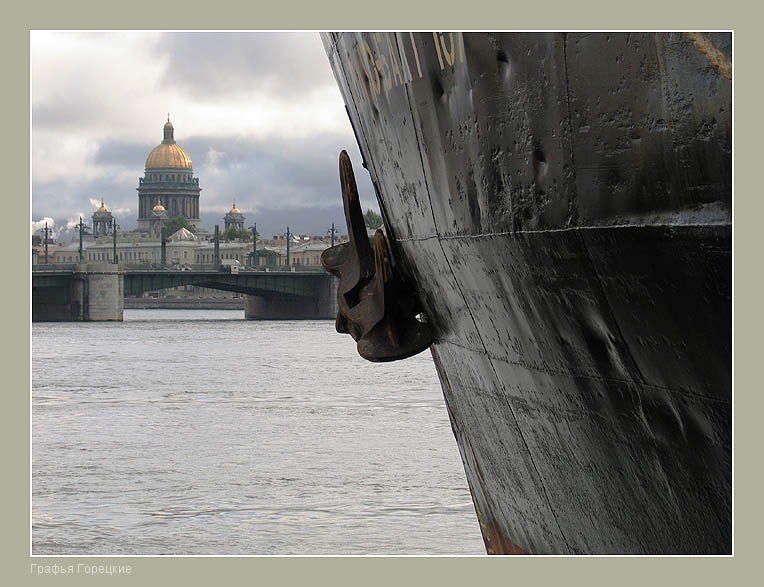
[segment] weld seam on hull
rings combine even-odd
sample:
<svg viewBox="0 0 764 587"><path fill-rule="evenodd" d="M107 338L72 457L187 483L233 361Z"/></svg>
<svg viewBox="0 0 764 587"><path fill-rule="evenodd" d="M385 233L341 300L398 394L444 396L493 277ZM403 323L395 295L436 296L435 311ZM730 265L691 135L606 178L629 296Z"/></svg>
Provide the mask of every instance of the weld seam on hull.
<svg viewBox="0 0 764 587"><path fill-rule="evenodd" d="M668 223L666 224L624 224L589 226L578 226L562 228L529 230L520 230L475 234L453 235L445 235L437 234L424 237L416 237L396 238L397 242L419 242L431 240L436 238L442 240L476 239L493 237L558 233L562 233L589 230L630 229L638 229L642 228L649 229L672 228L704 228L723 227L732 228L732 223L699 223L677 224Z"/></svg>

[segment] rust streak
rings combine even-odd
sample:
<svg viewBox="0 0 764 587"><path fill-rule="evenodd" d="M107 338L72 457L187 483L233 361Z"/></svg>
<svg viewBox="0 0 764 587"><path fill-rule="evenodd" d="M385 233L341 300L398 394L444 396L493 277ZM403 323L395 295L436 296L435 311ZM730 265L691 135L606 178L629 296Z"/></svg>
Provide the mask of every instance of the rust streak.
<svg viewBox="0 0 764 587"><path fill-rule="evenodd" d="M493 526L489 524L481 525L481 528L487 553L490 555L530 555L531 553L518 546L505 537Z"/></svg>
<svg viewBox="0 0 764 587"><path fill-rule="evenodd" d="M701 33L695 32L685 32L684 34L707 59L711 64L715 66L722 76L729 80L732 80L732 66L730 62L722 52L712 43L710 39Z"/></svg>

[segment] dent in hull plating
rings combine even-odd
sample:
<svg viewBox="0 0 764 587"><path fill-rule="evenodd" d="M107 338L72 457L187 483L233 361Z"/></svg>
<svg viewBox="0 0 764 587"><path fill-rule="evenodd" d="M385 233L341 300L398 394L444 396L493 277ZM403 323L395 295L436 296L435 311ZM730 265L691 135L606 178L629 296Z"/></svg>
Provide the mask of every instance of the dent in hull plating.
<svg viewBox="0 0 764 587"><path fill-rule="evenodd" d="M329 33L322 36L376 191L397 269L416 287L435 337L432 350L488 552L501 553L730 553L731 545L731 84L723 70L731 55L731 35L716 33L692 37L680 33L584 34Z"/></svg>

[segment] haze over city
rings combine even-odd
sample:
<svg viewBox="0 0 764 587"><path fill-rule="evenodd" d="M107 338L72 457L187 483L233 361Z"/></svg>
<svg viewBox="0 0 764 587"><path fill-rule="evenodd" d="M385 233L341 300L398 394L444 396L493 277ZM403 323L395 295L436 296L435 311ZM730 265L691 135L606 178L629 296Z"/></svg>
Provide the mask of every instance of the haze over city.
<svg viewBox="0 0 764 587"><path fill-rule="evenodd" d="M324 235L332 222L345 231L337 168L338 152L347 149L354 163L363 207L378 210L375 197L326 57L318 33L200 32L75 32L33 31L30 36L32 89L32 232L40 229L46 220L56 236L65 237L81 216L87 221L103 199L124 231L136 227L138 178L142 176L147 155L162 139L162 126L169 116L175 128L175 139L190 156L201 188L200 215L202 227L211 230L236 201L249 226L256 221L261 235L282 233L287 225L296 233Z"/></svg>

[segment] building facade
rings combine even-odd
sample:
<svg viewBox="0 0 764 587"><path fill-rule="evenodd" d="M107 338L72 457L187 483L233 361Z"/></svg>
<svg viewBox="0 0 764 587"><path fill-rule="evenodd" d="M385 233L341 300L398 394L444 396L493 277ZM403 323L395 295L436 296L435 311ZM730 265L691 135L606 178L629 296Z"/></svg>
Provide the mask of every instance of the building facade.
<svg viewBox="0 0 764 587"><path fill-rule="evenodd" d="M166 209L167 217L184 216L195 229L200 227L200 218L199 198L200 194L199 179L193 176L192 160L183 148L174 141L174 128L169 119L164 125L162 142L150 152L146 160L144 177L139 178L138 193L138 211L137 230L150 233L155 205L161 205Z"/></svg>

